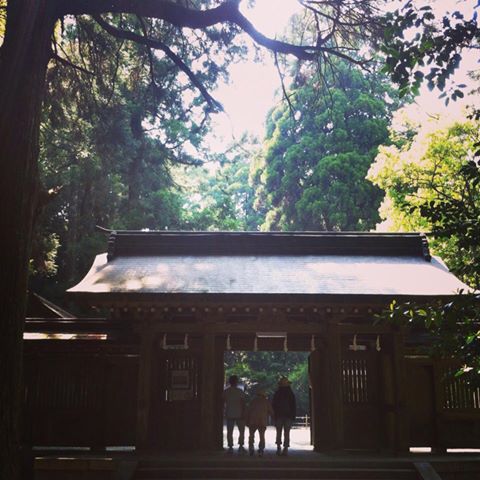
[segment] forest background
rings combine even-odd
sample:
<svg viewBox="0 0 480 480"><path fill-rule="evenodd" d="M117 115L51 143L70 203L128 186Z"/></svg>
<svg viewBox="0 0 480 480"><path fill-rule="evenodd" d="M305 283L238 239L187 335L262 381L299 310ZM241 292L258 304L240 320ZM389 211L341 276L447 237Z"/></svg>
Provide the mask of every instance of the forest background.
<svg viewBox="0 0 480 480"><path fill-rule="evenodd" d="M384 63L392 48L387 39L367 67L339 59L329 61L320 76L316 68L297 61L277 61L281 82L276 100L266 118L264 135L256 137L245 133L219 152L212 152L207 141L212 135L211 112L221 108L208 92L206 108L193 91L198 87L179 75L167 51L160 55L111 31L144 31L150 36L173 37L170 27L130 16L115 15L107 21L86 16L71 17L57 27L56 56L49 66L41 130L40 170L44 201L38 214L31 264L30 289L77 313L84 313L65 303L63 293L85 275L95 255L105 250L105 234L96 230L96 224L110 229L231 230L429 231L432 248L463 281L475 288L479 287L478 257L480 205L477 156L479 124L475 111L478 80L473 72L465 85L448 82L460 62L445 66L444 78L417 71L412 81L403 84L395 75L395 63ZM306 353L233 352L226 357L228 374L236 373L252 388L256 383L273 391L279 375L289 375L299 396L299 414L308 413L308 382ZM463 104L447 111L419 111L414 102L422 81L443 91L444 100ZM220 64L209 62L201 75L202 85L210 91L225 77L234 55L246 55L245 45L233 43ZM194 59L191 66L202 62L203 49L201 37L197 43L171 39L172 48ZM301 22L295 15L283 34L288 40ZM432 9L417 10L417 20L427 21ZM450 23L452 30L466 21L460 12ZM409 28L392 21L391 28Z"/></svg>

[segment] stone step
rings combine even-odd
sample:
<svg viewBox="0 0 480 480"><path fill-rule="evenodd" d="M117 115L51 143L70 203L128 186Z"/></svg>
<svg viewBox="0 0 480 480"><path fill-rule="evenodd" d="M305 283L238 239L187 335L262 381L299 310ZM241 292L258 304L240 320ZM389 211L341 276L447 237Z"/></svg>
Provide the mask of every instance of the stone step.
<svg viewBox="0 0 480 480"><path fill-rule="evenodd" d="M163 466L151 467L139 465L133 479L138 480L183 479L256 479L285 480L289 479L356 480L418 480L418 476L414 468L378 468L361 467L357 468L344 468L312 467L298 466L289 468L277 466L245 466L236 468L216 467L192 467L184 466L171 467Z"/></svg>
<svg viewBox="0 0 480 480"><path fill-rule="evenodd" d="M226 456L209 458L205 457L200 459L186 455L179 457L168 458L164 457L160 459L156 458L143 459L138 462L138 466L143 469L162 468L173 468L184 467L201 469L214 467L218 468L235 469L254 467L258 468L265 467L269 468L273 467L285 469L299 468L316 468L347 469L365 468L378 469L410 469L414 470L413 460L384 459L372 458L347 458L343 457L339 459L331 458L313 459L299 458L294 456L284 457L280 457L269 453L262 457L255 456L251 457L247 455L236 457L230 457Z"/></svg>

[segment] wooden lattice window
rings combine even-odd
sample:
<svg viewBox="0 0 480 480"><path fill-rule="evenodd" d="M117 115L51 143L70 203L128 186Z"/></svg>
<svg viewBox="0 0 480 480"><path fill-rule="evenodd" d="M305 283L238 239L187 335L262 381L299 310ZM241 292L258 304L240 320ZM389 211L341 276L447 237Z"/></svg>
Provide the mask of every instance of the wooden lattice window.
<svg viewBox="0 0 480 480"><path fill-rule="evenodd" d="M343 390L343 399L345 403L365 403L369 402L369 389L368 376L367 361L364 359L343 359L342 364Z"/></svg>
<svg viewBox="0 0 480 480"><path fill-rule="evenodd" d="M480 409L480 388L472 388L462 377L455 377L455 368L450 368L446 371L444 387L444 393L445 397L444 408L448 410L465 410Z"/></svg>

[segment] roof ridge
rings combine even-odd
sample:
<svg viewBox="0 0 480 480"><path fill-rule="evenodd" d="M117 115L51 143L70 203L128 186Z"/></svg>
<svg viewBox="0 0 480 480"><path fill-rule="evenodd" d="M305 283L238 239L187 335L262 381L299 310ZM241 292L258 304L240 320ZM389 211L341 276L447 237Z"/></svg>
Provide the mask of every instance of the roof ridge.
<svg viewBox="0 0 480 480"><path fill-rule="evenodd" d="M426 237L423 233L363 232L202 232L178 231L124 231L111 231L108 241L108 260L121 256L167 255L282 255L387 255L423 257L428 262L431 258Z"/></svg>

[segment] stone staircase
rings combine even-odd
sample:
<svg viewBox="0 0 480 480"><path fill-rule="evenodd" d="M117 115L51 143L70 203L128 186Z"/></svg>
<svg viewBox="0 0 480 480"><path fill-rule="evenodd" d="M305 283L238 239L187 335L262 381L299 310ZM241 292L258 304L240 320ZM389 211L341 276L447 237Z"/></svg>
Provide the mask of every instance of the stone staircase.
<svg viewBox="0 0 480 480"><path fill-rule="evenodd" d="M268 458L244 458L240 460L210 461L189 461L187 456L182 462L140 461L133 478L136 480L193 479L216 479L220 480L233 479L269 479L276 480L299 479L339 480L423 480L412 462L378 461L347 461L343 460L333 461L299 461L286 459Z"/></svg>
<svg viewBox="0 0 480 480"><path fill-rule="evenodd" d="M480 480L480 455L460 456L427 456L423 457L407 456L403 457L329 456L320 454L300 455L293 455L286 458L278 457L272 453L262 458L236 455L232 457L217 453L196 455L186 453L135 455L75 455L63 453L54 455L50 452L38 456L35 460L35 480L169 480L180 479L191 480L210 479L214 480L243 479L287 480L298 479L338 480Z"/></svg>

